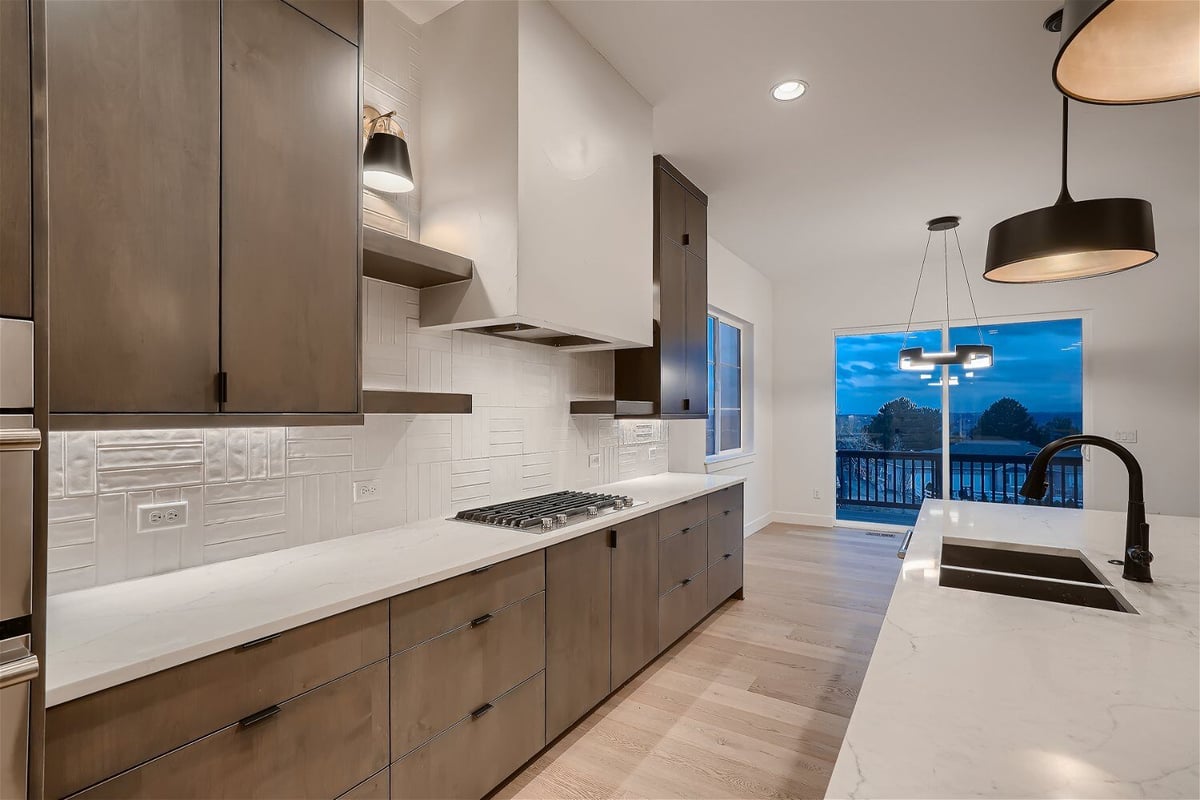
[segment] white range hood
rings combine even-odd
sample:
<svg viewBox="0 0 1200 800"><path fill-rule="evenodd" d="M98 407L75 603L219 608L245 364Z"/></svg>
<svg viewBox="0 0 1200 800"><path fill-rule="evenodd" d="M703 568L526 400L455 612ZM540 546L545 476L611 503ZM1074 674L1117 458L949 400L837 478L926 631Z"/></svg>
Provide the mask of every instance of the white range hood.
<svg viewBox="0 0 1200 800"><path fill-rule="evenodd" d="M475 276L471 281L421 290L420 313L422 328L467 329L579 350L647 346L652 343L652 107L546 2L535 0L461 3L422 26L421 242L474 260Z"/></svg>

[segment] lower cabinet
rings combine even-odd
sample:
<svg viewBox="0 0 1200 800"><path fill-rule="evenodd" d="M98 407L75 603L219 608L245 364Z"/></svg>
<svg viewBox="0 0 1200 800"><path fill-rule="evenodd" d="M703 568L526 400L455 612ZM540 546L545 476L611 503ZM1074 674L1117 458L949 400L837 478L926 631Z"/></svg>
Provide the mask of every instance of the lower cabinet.
<svg viewBox="0 0 1200 800"><path fill-rule="evenodd" d="M610 693L611 583L610 531L601 530L549 547L546 552L547 613L546 618L546 733L548 741L555 738Z"/></svg>
<svg viewBox="0 0 1200 800"><path fill-rule="evenodd" d="M92 800L120 800L174 798L326 798L338 796L385 767L388 760L387 714L388 686L386 662L380 661L279 705L270 707L194 742L119 775L75 796Z"/></svg>
<svg viewBox="0 0 1200 800"><path fill-rule="evenodd" d="M459 721L443 733L402 758L391 766L391 799L396 800L427 800L481 798L543 748L545 743L546 680L543 671Z"/></svg>
<svg viewBox="0 0 1200 800"><path fill-rule="evenodd" d="M743 587L743 550L739 548L732 553L725 554L715 563L708 568L707 594L708 598L706 611L711 611Z"/></svg>
<svg viewBox="0 0 1200 800"><path fill-rule="evenodd" d="M661 597L659 604L659 651L665 650L704 617L708 609L707 570L703 570L697 574L684 580Z"/></svg>
<svg viewBox="0 0 1200 800"><path fill-rule="evenodd" d="M617 526L611 532L611 661L610 690L616 690L658 654L658 589L659 575L658 514L650 514Z"/></svg>

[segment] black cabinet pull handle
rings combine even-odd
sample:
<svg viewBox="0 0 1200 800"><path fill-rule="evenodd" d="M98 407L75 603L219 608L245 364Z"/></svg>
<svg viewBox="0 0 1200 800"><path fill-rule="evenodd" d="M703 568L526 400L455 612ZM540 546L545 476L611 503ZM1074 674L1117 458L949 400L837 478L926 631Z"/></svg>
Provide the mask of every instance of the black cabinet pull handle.
<svg viewBox="0 0 1200 800"><path fill-rule="evenodd" d="M272 642L282 634L276 633L253 640L242 644L237 647L237 651L244 651Z"/></svg>
<svg viewBox="0 0 1200 800"><path fill-rule="evenodd" d="M685 534L689 532L695 526L684 527L680 532L681 534Z"/></svg>
<svg viewBox="0 0 1200 800"><path fill-rule="evenodd" d="M277 714L281 711L280 706L274 705L250 715L240 720L238 724L240 729L246 729L269 719Z"/></svg>
<svg viewBox="0 0 1200 800"><path fill-rule="evenodd" d="M609 529L609 547L615 549L617 546L617 531L614 529Z"/></svg>
<svg viewBox="0 0 1200 800"><path fill-rule="evenodd" d="M681 244L685 246L690 245L690 235L685 232L682 236Z"/></svg>
<svg viewBox="0 0 1200 800"><path fill-rule="evenodd" d="M686 578L681 582L681 586L685 586L691 583L692 582L692 578Z"/></svg>
<svg viewBox="0 0 1200 800"><path fill-rule="evenodd" d="M471 571L471 575L481 574L490 570L492 565L485 565L487 566L480 567L476 569Z"/></svg>
<svg viewBox="0 0 1200 800"><path fill-rule="evenodd" d="M682 409L685 411L690 410L690 399L685 397L682 401Z"/></svg>
<svg viewBox="0 0 1200 800"><path fill-rule="evenodd" d="M471 713L471 717L474 719L479 719L495 707L490 703L486 703Z"/></svg>
<svg viewBox="0 0 1200 800"><path fill-rule="evenodd" d="M493 615L491 613L487 613L478 617L474 619L470 622L471 627L477 627L486 623L491 620Z"/></svg>
<svg viewBox="0 0 1200 800"><path fill-rule="evenodd" d="M728 515L731 513L732 509L728 509L723 512L724 515Z"/></svg>
<svg viewBox="0 0 1200 800"><path fill-rule="evenodd" d="M726 553L725 555L724 553L723 559L727 559L731 558L733 554L731 553Z"/></svg>

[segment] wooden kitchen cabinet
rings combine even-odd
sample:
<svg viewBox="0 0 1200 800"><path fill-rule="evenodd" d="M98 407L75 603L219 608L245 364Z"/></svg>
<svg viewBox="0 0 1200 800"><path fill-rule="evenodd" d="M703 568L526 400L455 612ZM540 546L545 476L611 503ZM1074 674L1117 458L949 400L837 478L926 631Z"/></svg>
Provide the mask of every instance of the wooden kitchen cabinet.
<svg viewBox="0 0 1200 800"><path fill-rule="evenodd" d="M31 148L30 21L28 0L8 0L0 3L0 316L27 318L32 317L31 254Z"/></svg>
<svg viewBox="0 0 1200 800"><path fill-rule="evenodd" d="M650 514L614 527L611 537L611 663L610 691L616 690L657 655L658 625L658 514Z"/></svg>
<svg viewBox="0 0 1200 800"><path fill-rule="evenodd" d="M655 286L654 343L652 347L619 350L614 353L615 397L618 401L653 401L657 416L670 419L701 419L707 417L707 197L663 157L655 156L655 241L653 276Z"/></svg>
<svg viewBox="0 0 1200 800"><path fill-rule="evenodd" d="M359 334L361 110L359 76L360 0L242 0L224 3L187 0L58 0L46 4L49 195L50 391L52 426L64 429L221 424L244 414L276 415L282 424L353 422L361 413Z"/></svg>
<svg viewBox="0 0 1200 800"><path fill-rule="evenodd" d="M59 0L46 4L49 195L49 320L50 400L52 412L217 412L215 377L218 370L219 307L220 53L221 4L180 0L91 2L87 0Z"/></svg>
<svg viewBox="0 0 1200 800"><path fill-rule="evenodd" d="M386 662L380 661L279 705L270 707L214 733L75 795L79 800L153 800L167 798L333 798L349 790L388 765L387 714L388 684Z"/></svg>
<svg viewBox="0 0 1200 800"><path fill-rule="evenodd" d="M358 48L280 0L240 0L224 7L222 85L222 185L221 364L227 378L226 412L355 413L359 408L359 220L360 106L358 98Z"/></svg>
<svg viewBox="0 0 1200 800"><path fill-rule="evenodd" d="M609 694L610 683L611 609L611 577L610 532L601 530L550 547L546 551L546 741L554 739Z"/></svg>

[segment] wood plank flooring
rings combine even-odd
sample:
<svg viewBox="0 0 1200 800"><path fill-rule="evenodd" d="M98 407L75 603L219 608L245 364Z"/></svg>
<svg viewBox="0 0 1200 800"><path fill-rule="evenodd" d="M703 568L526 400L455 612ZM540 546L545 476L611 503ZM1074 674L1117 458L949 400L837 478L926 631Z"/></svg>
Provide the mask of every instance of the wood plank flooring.
<svg viewBox="0 0 1200 800"><path fill-rule="evenodd" d="M775 524L747 539L745 554L745 601L729 601L505 785L494 797L511 799L612 798L821 798L830 775L901 564L895 555L901 538L847 529L812 528Z"/></svg>

